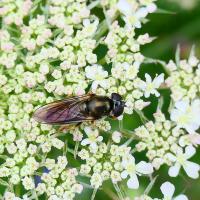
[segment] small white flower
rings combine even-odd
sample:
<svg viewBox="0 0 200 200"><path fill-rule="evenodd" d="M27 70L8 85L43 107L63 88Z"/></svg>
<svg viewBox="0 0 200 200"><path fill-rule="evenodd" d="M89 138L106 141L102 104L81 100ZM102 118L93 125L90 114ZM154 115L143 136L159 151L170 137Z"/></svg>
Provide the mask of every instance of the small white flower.
<svg viewBox="0 0 200 200"><path fill-rule="evenodd" d="M94 173L91 178L90 180L91 186L95 188L99 188L102 184L103 180L101 175L97 173Z"/></svg>
<svg viewBox="0 0 200 200"><path fill-rule="evenodd" d="M30 190L34 188L35 186L34 182L33 182L32 178L30 178L26 176L26 177L22 179L22 181L23 185L26 190Z"/></svg>
<svg viewBox="0 0 200 200"><path fill-rule="evenodd" d="M114 170L112 170L111 173L110 177L113 183L117 183L117 182L121 181L121 177L119 172Z"/></svg>
<svg viewBox="0 0 200 200"><path fill-rule="evenodd" d="M120 11L121 12L125 15L130 14L135 10L137 5L136 4L134 1L130 0L119 0L117 4L117 7Z"/></svg>
<svg viewBox="0 0 200 200"><path fill-rule="evenodd" d="M49 73L49 65L46 63L41 63L40 65L39 72L45 75Z"/></svg>
<svg viewBox="0 0 200 200"><path fill-rule="evenodd" d="M108 72L104 70L102 66L98 65L94 65L92 66L87 66L85 69L87 79L88 78L92 80L93 80L92 87L92 91L96 91L96 90L99 84L100 85L104 83L103 79L104 80L108 75Z"/></svg>
<svg viewBox="0 0 200 200"><path fill-rule="evenodd" d="M137 11L137 6L136 2L129 0L119 0L117 7L119 10L124 16L124 21L125 21L127 26L130 28L133 26L137 28L141 28L141 19L145 18L147 16L148 12L147 8L144 7L140 8Z"/></svg>
<svg viewBox="0 0 200 200"><path fill-rule="evenodd" d="M182 166L186 173L190 178L196 179L199 177L199 173L200 167L199 165L193 162L187 160L190 158L196 153L196 149L192 146L187 146L185 149L185 153L184 153L180 151L177 152L176 156L170 153L167 154L168 159L174 163L174 165L170 167L168 172L171 177L176 177L178 174L180 170L181 166Z"/></svg>
<svg viewBox="0 0 200 200"><path fill-rule="evenodd" d="M189 133L193 134L200 126L200 100L195 100L190 103L189 100L182 100L184 101L179 101L175 103L175 107L171 112L171 120L177 123L177 127L186 129Z"/></svg>
<svg viewBox="0 0 200 200"><path fill-rule="evenodd" d="M168 64L166 66L167 69L172 72L173 71L177 70L177 66L176 65L171 59Z"/></svg>
<svg viewBox="0 0 200 200"><path fill-rule="evenodd" d="M146 82L143 81L141 84L140 86L139 84L139 88L144 91L144 95L147 99L150 95L151 94L153 94L157 97L161 96L160 95L156 89L158 89L160 86L162 82L163 84L164 80L164 74L160 74L160 75L154 78L154 79L153 81L149 74L145 74Z"/></svg>
<svg viewBox="0 0 200 200"><path fill-rule="evenodd" d="M187 196L183 195L184 194L178 195L179 196L173 198L174 192L175 192L175 188L173 184L169 182L166 182L162 184L160 188L163 195L164 195L163 200L188 200Z"/></svg>
<svg viewBox="0 0 200 200"><path fill-rule="evenodd" d="M123 158L122 161L122 166L123 166L125 170L123 172L122 170L121 176L123 179L127 178L128 174L130 176L129 180L127 182L128 187L134 189L138 189L139 187L139 183L137 175L141 175L143 174L145 175L153 173L153 168L151 164L144 161L142 161L137 164L135 164L135 160L133 156L129 155L129 156Z"/></svg>
<svg viewBox="0 0 200 200"><path fill-rule="evenodd" d="M4 197L5 200L13 200L15 198L15 194L10 192L5 192Z"/></svg>
<svg viewBox="0 0 200 200"><path fill-rule="evenodd" d="M79 194L83 191L83 185L79 184L74 184L72 188L72 191Z"/></svg>
<svg viewBox="0 0 200 200"><path fill-rule="evenodd" d="M120 132L116 131L114 131L112 135L112 140L116 143L120 143L120 142L122 135Z"/></svg>
<svg viewBox="0 0 200 200"><path fill-rule="evenodd" d="M58 149L62 149L64 145L64 144L65 143L57 138L53 138L51 139L52 145L53 146Z"/></svg>
<svg viewBox="0 0 200 200"><path fill-rule="evenodd" d="M97 143L102 141L103 139L103 138L101 135L100 137L97 129L92 129L89 127L85 127L84 130L88 137L89 138L87 138L83 140L82 139L81 145L85 146L88 145L92 148L92 149L97 150L97 147L98 149Z"/></svg>

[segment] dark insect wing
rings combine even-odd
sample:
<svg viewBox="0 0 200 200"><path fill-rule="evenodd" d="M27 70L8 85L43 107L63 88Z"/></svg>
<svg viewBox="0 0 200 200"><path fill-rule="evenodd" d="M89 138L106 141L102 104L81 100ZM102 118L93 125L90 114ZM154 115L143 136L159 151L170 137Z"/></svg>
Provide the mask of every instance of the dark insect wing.
<svg viewBox="0 0 200 200"><path fill-rule="evenodd" d="M83 105L89 98L90 100L91 95L83 95L85 96L74 97L54 102L46 105L36 110L33 116L33 118L37 121L42 123L53 124L63 124L76 123L84 121L93 120L93 118L88 116L87 114L83 112Z"/></svg>

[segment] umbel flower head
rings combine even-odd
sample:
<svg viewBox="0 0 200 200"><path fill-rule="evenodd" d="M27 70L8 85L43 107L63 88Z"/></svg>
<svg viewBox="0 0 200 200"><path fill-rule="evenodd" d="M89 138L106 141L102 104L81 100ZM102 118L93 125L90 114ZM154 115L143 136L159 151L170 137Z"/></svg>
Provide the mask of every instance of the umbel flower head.
<svg viewBox="0 0 200 200"><path fill-rule="evenodd" d="M165 67L169 74L169 76L165 81L167 85L171 90L172 92L171 96L174 101L178 101L188 99L192 101L192 100L200 98L199 97L199 88L200 74L199 63L199 59L195 56L194 47L193 47L190 54L189 58L186 60L180 60L180 57L177 61L177 63L171 60L169 62Z"/></svg>

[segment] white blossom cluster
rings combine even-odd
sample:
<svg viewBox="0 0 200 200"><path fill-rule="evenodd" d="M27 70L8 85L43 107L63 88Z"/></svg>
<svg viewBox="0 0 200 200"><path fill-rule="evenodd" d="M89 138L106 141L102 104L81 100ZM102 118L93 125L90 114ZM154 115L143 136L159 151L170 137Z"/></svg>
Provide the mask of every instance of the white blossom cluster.
<svg viewBox="0 0 200 200"><path fill-rule="evenodd" d="M200 95L200 90L199 86L200 80L200 62L198 58L197 59L194 53L194 49L192 49L189 57L188 60L177 60L177 63L171 60L169 62L166 66L166 68L169 72L169 76L165 81L168 87L170 87L170 88L172 92L171 96L174 101L184 100L186 99L193 100L199 97Z"/></svg>
<svg viewBox="0 0 200 200"><path fill-rule="evenodd" d="M80 194L85 187L94 188L93 199L97 190L102 187L104 181L111 180L119 197L124 200L126 195L121 192L120 185L126 182L127 187L131 189L139 189L139 176L146 176L151 182L155 172L164 163L169 164L169 174L172 178L178 176L181 166L190 178L198 178L199 172L199 165L188 160L196 153L195 147L200 143L199 136L196 132L200 125L199 112L198 60L192 55L188 61L180 61L180 65L170 62L167 66L170 72L165 84L172 90L173 106L168 120L161 112L155 113L155 122L150 121L139 127L132 133L122 130L114 131L110 121L103 119L85 123L62 131L59 127L45 124L40 124L32 118L33 112L39 107L48 103L71 96L79 96L89 92L110 97L111 93L119 93L126 103L125 114L132 114L135 109L143 118L142 109L150 104L149 96L153 95L159 97L159 87L164 84L164 74L157 74L153 78L146 72L143 78L139 77L140 66L146 60L140 51L141 46L151 42L154 38L150 37L148 33L141 35L136 34L137 30L147 21L147 15L155 11L157 7L154 0L98 0L94 1L86 0L0 0L0 18L1 22L0 37L0 167L0 184L6 188L0 199L11 200L31 200L35 199L64 200L76 199L75 194ZM165 200L172 199L174 192L174 186L167 181L168 186L162 184L161 189ZM140 161L134 151L147 151L146 158ZM82 176L89 178L90 184L80 182ZM147 193L135 200L151 199ZM132 145L133 136L139 140L134 149ZM99 52L99 48L104 49L105 53ZM72 154L75 161L75 167L71 158Z"/></svg>
<svg viewBox="0 0 200 200"><path fill-rule="evenodd" d="M172 121L166 119L164 115L161 111L158 111L154 114L155 122L151 121L148 122L142 126L138 127L135 131L135 135L137 135L140 139L140 141L136 144L135 149L139 152L146 150L146 155L156 169L159 169L161 165L165 163L166 164L170 165L171 163L168 158L167 155L168 152L172 152L172 153L176 154L177 150L182 148L179 143L180 138L185 134L184 130L180 129L177 129L174 125Z"/></svg>
<svg viewBox="0 0 200 200"><path fill-rule="evenodd" d="M154 115L155 118L155 122L150 121L136 129L135 130L135 134L139 137L141 141L136 145L136 150L139 152L146 150L146 155L152 164L155 169L159 169L161 165L166 164L170 166L169 171L169 175L173 177L177 176L182 165L188 176L195 179L199 177L200 165L192 162L188 160L197 152L193 146L193 142L190 138L188 134L185 130L177 128L172 121L166 119L164 115L161 111L157 111Z"/></svg>
<svg viewBox="0 0 200 200"><path fill-rule="evenodd" d="M128 178L127 184L129 188L138 189L139 187L139 183L137 175L141 176L142 175L149 175L153 173L153 168L151 164L144 161L140 161L136 165L134 156L130 153L131 148L124 145L120 146L115 144L109 145L103 142L103 137L99 135L97 130L93 130L87 127L85 130L89 138L82 140L81 145L87 147L82 149L77 155L83 160L85 160L85 164L81 164L80 173L84 175L91 175L90 181L91 185L95 188L99 188L105 180L111 179L114 184L116 184L124 179Z"/></svg>
<svg viewBox="0 0 200 200"><path fill-rule="evenodd" d="M188 60L180 60L179 56L177 56L176 63L171 60L165 67L169 75L165 81L166 85L171 91L171 96L174 107L171 111L171 120L177 123L177 127L186 129L189 134L195 134L195 131L199 128L200 124L199 118L200 110L200 106L199 108L200 102L200 95L199 91L200 91L199 85L200 81L200 72L199 65L200 67L199 59L195 55L194 48L192 48L190 55Z"/></svg>

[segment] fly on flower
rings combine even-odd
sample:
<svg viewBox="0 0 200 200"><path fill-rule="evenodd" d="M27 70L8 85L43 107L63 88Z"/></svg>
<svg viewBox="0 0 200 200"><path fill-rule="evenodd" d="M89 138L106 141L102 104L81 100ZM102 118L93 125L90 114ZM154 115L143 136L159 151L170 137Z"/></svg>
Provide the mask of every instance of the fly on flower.
<svg viewBox="0 0 200 200"><path fill-rule="evenodd" d="M41 123L54 124L60 125L67 124L77 124L86 121L93 121L101 118L107 116L115 118L121 115L124 111L125 103L120 95L116 93L112 93L111 98L104 96L100 96L93 94L89 94L81 96L77 96L57 101L46 105L36 110L33 116L35 120Z"/></svg>

